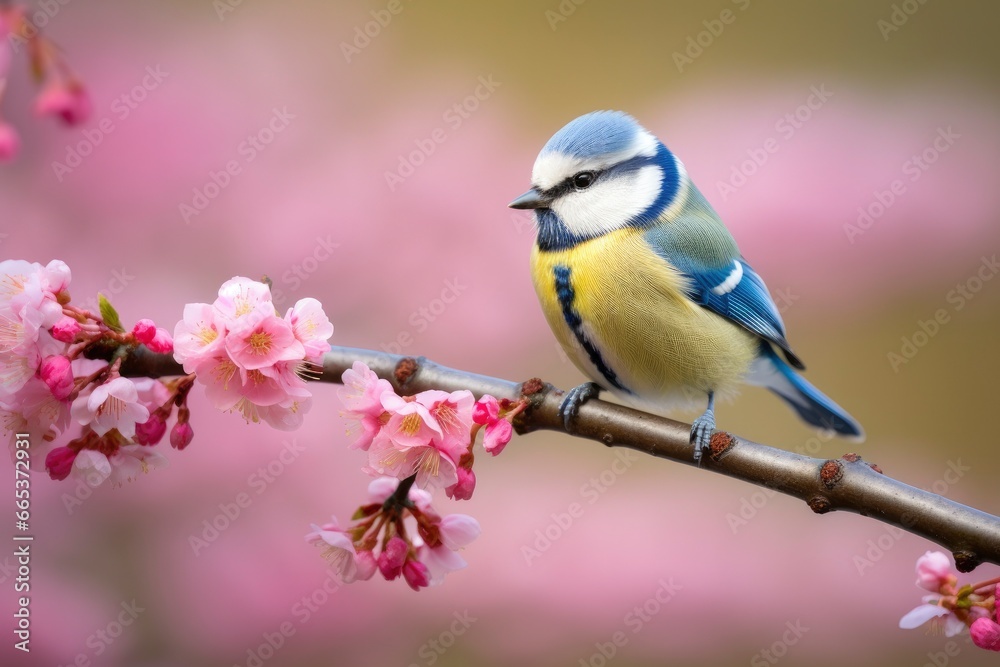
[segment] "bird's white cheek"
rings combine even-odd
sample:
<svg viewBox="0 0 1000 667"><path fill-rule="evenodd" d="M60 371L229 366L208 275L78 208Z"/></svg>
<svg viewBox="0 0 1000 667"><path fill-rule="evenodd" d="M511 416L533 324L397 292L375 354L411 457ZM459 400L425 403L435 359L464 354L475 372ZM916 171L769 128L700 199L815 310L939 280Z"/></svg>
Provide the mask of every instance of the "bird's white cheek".
<svg viewBox="0 0 1000 667"><path fill-rule="evenodd" d="M651 164L633 173L613 178L603 178L590 189L568 193L552 204L552 208L570 231L577 236L592 237L624 227L629 220L649 207L658 197L662 181L662 169Z"/></svg>

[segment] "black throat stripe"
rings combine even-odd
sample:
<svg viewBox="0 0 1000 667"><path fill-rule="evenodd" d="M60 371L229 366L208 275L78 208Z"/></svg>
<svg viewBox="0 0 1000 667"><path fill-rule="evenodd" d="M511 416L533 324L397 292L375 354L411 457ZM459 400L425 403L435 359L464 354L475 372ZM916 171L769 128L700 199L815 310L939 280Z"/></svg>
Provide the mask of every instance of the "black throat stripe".
<svg viewBox="0 0 1000 667"><path fill-rule="evenodd" d="M588 339L583 330L581 317L574 308L575 292L571 282L571 271L569 267L562 265L556 265L553 271L555 288L564 319L580 344L586 352L591 362L610 385L624 392L631 393L619 380L616 374L606 363L597 347Z"/></svg>

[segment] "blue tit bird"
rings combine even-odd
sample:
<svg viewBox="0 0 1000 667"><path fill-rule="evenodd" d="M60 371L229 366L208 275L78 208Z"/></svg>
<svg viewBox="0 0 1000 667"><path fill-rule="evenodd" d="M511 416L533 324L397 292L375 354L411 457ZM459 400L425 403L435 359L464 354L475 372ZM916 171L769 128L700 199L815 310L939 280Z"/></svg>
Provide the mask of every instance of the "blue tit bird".
<svg viewBox="0 0 1000 667"><path fill-rule="evenodd" d="M682 163L657 138L622 111L597 111L572 120L546 143L533 165L531 189L510 204L513 209L534 209L538 234L531 258L532 279L546 319L571 361L593 381L569 392L560 409L568 427L580 404L605 389L638 408L660 413L673 405L707 399L707 410L692 423L691 438L696 462L708 445L715 426L715 397L731 395L740 381L766 387L786 402L809 424L847 437L864 438L861 426L848 413L795 372L805 367L786 339L785 327L765 284L741 254L732 235L690 179Z"/></svg>

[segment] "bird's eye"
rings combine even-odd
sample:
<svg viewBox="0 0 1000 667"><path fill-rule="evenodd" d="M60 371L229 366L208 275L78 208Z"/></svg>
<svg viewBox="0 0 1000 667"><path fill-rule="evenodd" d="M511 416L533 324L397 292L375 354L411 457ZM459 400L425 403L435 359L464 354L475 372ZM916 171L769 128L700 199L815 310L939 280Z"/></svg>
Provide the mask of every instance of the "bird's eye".
<svg viewBox="0 0 1000 667"><path fill-rule="evenodd" d="M573 176L572 181L574 186L579 190L585 189L592 185L595 180L595 173L591 171L584 171Z"/></svg>

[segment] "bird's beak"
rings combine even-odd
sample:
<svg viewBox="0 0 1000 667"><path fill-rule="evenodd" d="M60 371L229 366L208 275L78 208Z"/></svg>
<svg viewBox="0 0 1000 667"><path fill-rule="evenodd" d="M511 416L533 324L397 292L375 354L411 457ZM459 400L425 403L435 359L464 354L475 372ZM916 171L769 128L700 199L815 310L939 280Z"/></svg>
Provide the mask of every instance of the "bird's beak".
<svg viewBox="0 0 1000 667"><path fill-rule="evenodd" d="M515 209L533 209L546 208L552 203L553 199L534 188L532 188L509 204L509 207Z"/></svg>

